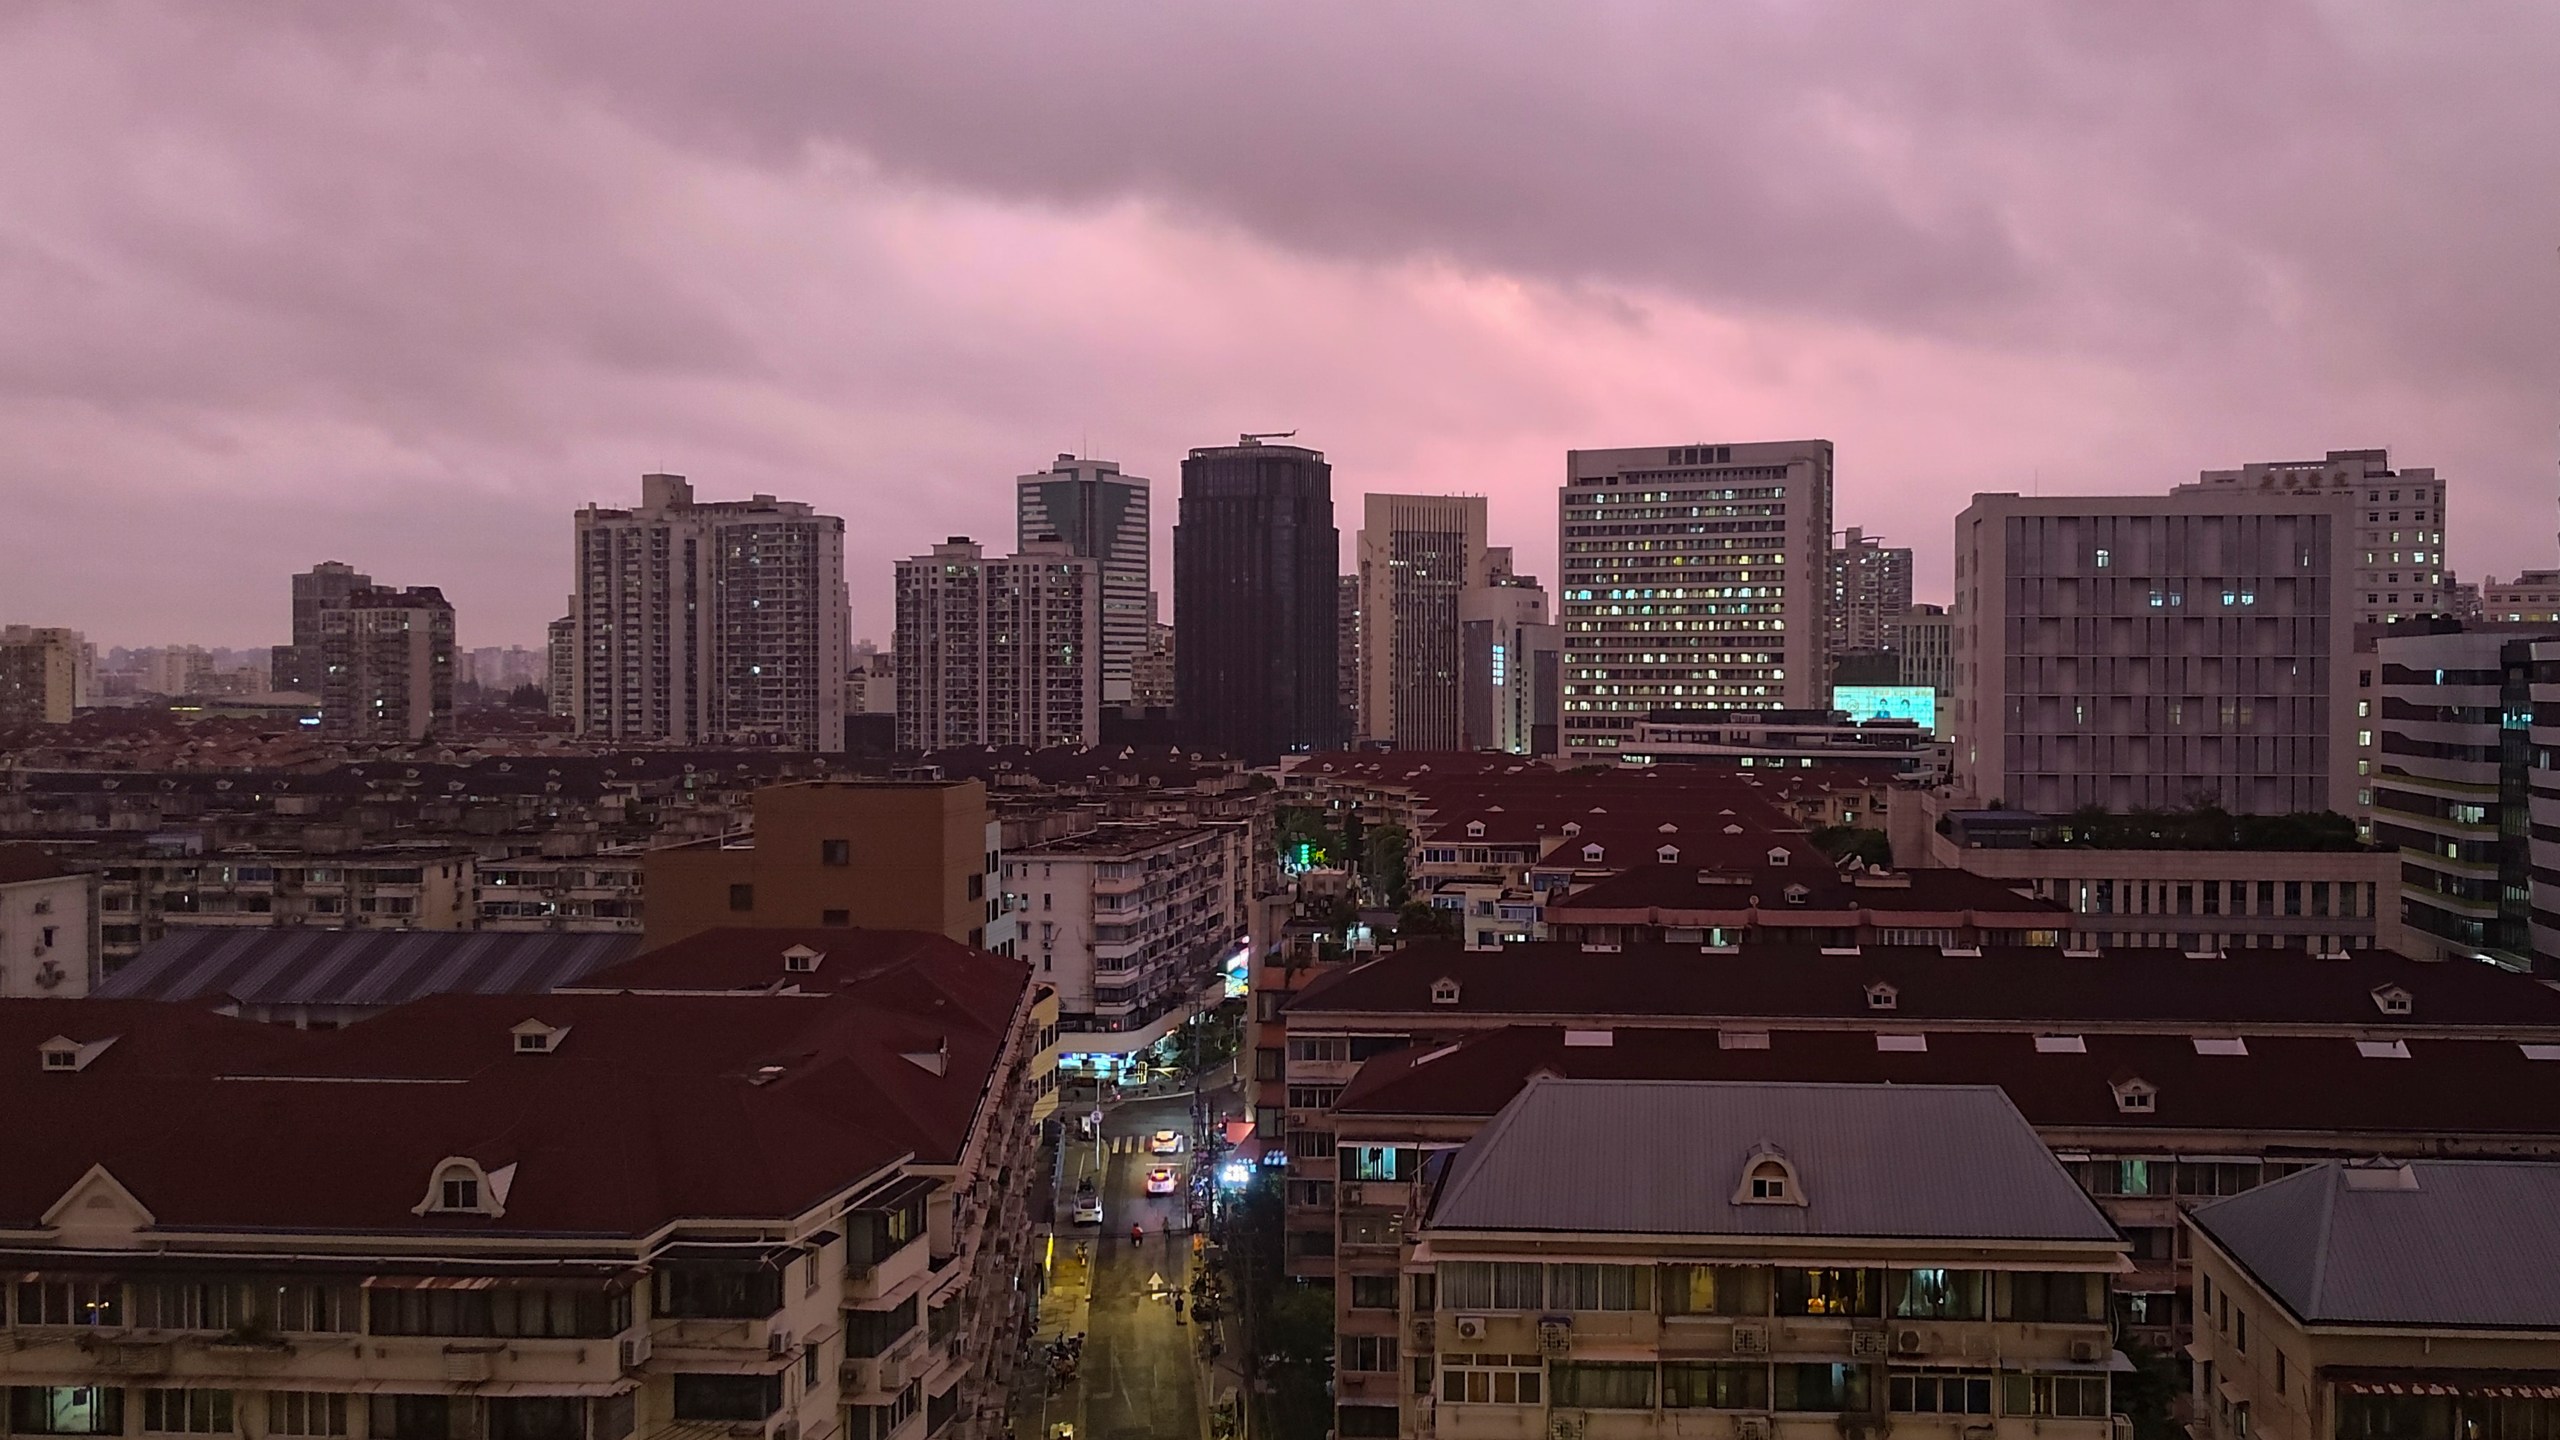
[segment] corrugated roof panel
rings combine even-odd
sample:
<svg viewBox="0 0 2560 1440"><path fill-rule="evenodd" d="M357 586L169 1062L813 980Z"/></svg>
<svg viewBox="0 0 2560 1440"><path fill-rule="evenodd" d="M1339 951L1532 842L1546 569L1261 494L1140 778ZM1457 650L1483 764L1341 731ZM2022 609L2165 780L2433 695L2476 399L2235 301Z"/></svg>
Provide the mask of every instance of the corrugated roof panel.
<svg viewBox="0 0 2560 1440"><path fill-rule="evenodd" d="M201 927L173 930L122 966L99 991L101 997L211 1002L227 997L251 1005L390 1006L428 995L450 993L543 993L637 954L638 935L285 928L240 929Z"/></svg>

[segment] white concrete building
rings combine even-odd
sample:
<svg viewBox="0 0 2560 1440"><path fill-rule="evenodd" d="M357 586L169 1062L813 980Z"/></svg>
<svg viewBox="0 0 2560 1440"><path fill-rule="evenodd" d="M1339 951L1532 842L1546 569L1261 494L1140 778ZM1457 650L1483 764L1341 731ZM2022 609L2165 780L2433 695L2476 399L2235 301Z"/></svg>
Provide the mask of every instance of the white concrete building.
<svg viewBox="0 0 2560 1440"><path fill-rule="evenodd" d="M1016 477L1017 548L1025 552L1045 538L1064 542L1071 553L1098 561L1101 568L1101 668L1104 704L1133 704L1135 672L1148 643L1154 608L1151 596L1151 482L1145 477L1123 474L1118 463L1060 454L1049 471Z"/></svg>
<svg viewBox="0 0 2560 1440"><path fill-rule="evenodd" d="M575 715L581 735L591 739L679 744L775 743L829 753L844 748L844 668L851 628L843 565L843 520L761 494L741 502L696 502L684 476L643 475L641 504L632 510L587 506L575 516L576 583L571 616L577 649Z"/></svg>
<svg viewBox="0 0 2560 1440"><path fill-rule="evenodd" d="M67 869L34 844L0 845L0 996L85 997L101 977L95 915L95 876Z"/></svg>
<svg viewBox="0 0 2560 1440"><path fill-rule="evenodd" d="M2392 469L2387 449L2329 451L2322 460L2250 463L2234 470L2204 471L2196 484L2177 486L2176 495L2252 492L2281 496L2332 495L2346 500L2353 512L2345 562L2351 570L2352 620L2378 625L2417 615L2449 613L2452 605L2444 563L2444 486L2431 468Z"/></svg>
<svg viewBox="0 0 2560 1440"><path fill-rule="evenodd" d="M1035 541L1011 558L991 558L968 537L953 537L927 554L897 563L894 671L899 748L922 751L960 745L1089 746L1099 743L1104 690L1103 563L1077 554L1062 540Z"/></svg>
<svg viewBox="0 0 2560 1440"><path fill-rule="evenodd" d="M1825 702L1826 599L1832 514L1833 448L1826 439L1779 442L1569 451L1560 501L1563 752L1575 758L1607 758L1633 736L1635 726L1653 709L1812 707Z"/></svg>
<svg viewBox="0 0 2560 1440"><path fill-rule="evenodd" d="M1357 738L1385 740L1407 749L1446 750L1460 748L1459 641L1462 595L1490 581L1485 497L1368 493L1356 548L1359 616Z"/></svg>

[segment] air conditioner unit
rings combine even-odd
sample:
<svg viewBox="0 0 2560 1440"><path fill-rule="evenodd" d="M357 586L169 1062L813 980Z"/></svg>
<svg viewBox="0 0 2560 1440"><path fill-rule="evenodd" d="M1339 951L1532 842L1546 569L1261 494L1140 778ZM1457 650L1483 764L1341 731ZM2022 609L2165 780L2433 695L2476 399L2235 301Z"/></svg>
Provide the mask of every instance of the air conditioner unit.
<svg viewBox="0 0 2560 1440"><path fill-rule="evenodd" d="M1542 1317L1537 1328L1541 1352L1551 1356L1562 1356L1570 1350L1571 1328L1569 1321L1560 1317Z"/></svg>
<svg viewBox="0 0 2560 1440"><path fill-rule="evenodd" d="M1854 1330L1850 1335L1849 1352L1853 1358L1870 1359L1880 1359L1886 1355L1888 1336L1881 1330Z"/></svg>
<svg viewBox="0 0 2560 1440"><path fill-rule="evenodd" d="M1481 1342L1487 1334L1487 1319L1481 1316L1460 1315L1454 1321L1454 1334L1458 1340L1468 1342Z"/></svg>
<svg viewBox="0 0 2560 1440"><path fill-rule="evenodd" d="M1744 1415L1736 1417L1735 1424L1736 1440L1770 1440L1772 1429L1770 1418L1762 1415Z"/></svg>
<svg viewBox="0 0 2560 1440"><path fill-rule="evenodd" d="M2096 1339L2074 1339L2069 1345L2069 1355L2073 1362L2086 1364L2097 1362L2101 1357L2101 1345Z"/></svg>
<svg viewBox="0 0 2560 1440"><path fill-rule="evenodd" d="M1769 1349L1769 1328L1763 1323L1735 1323L1731 1330L1729 1345L1732 1353L1748 1355L1766 1355Z"/></svg>
<svg viewBox="0 0 2560 1440"><path fill-rule="evenodd" d="M648 1335L642 1334L637 1336L622 1339L618 1346L618 1356L620 1367L626 1371L638 1369L647 1363L651 1355L651 1341Z"/></svg>
<svg viewBox="0 0 2560 1440"><path fill-rule="evenodd" d="M1923 1353L1926 1347L1926 1338L1920 1329L1906 1327L1895 1331L1893 1337L1893 1351L1896 1355L1911 1356Z"/></svg>
<svg viewBox="0 0 2560 1440"><path fill-rule="evenodd" d="M768 1356L781 1356L789 1353L792 1347L792 1336L788 1331L776 1330L768 1334Z"/></svg>
<svg viewBox="0 0 2560 1440"><path fill-rule="evenodd" d="M1550 1413L1548 1434L1549 1440L1582 1440L1585 1429L1585 1417L1578 1412L1558 1411Z"/></svg>

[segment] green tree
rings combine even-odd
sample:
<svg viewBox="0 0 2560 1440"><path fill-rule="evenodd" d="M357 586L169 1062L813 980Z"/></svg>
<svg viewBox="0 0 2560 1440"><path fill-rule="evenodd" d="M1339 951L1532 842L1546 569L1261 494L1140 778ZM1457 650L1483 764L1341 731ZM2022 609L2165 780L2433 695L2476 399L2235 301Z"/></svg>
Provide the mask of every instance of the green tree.
<svg viewBox="0 0 2560 1440"><path fill-rule="evenodd" d="M1437 907L1422 899L1406 901L1398 912L1395 935L1400 944L1431 938L1457 939L1463 931L1459 913Z"/></svg>
<svg viewBox="0 0 2560 1440"><path fill-rule="evenodd" d="M1363 877L1374 897L1384 904L1401 905L1410 892L1409 865L1410 834L1401 824L1389 823L1370 828L1363 840Z"/></svg>
<svg viewBox="0 0 2560 1440"><path fill-rule="evenodd" d="M1836 863L1854 855L1871 867L1890 866L1892 858L1890 842L1882 831L1851 825L1829 825L1812 831L1810 841L1817 849Z"/></svg>
<svg viewBox="0 0 2560 1440"><path fill-rule="evenodd" d="M2120 1345L2131 1365L2131 1372L2118 1375L2111 1386L2117 1411L2129 1417L2135 1440L2168 1440L2175 1432L2172 1416L2172 1400L2182 1389L2171 1358L2129 1339Z"/></svg>

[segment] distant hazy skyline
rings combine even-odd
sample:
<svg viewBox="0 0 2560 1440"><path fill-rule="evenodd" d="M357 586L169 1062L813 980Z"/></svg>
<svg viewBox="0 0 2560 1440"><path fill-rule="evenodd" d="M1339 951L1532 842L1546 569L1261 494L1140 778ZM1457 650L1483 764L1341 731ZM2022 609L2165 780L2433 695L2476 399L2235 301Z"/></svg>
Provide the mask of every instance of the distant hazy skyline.
<svg viewBox="0 0 2560 1440"><path fill-rule="evenodd" d="M1290 427L1333 460L1346 548L1367 490L1487 494L1494 542L1551 580L1566 448L1825 436L1838 444L1838 521L1914 548L1920 598L1945 598L1952 518L1975 490L2159 491L2210 468L2373 445L2449 478L2449 553L2465 579L2554 565L2560 412L2560 8L2544 4L2055 4L2053 0L1409 6L1270 0L1191 4L694 5L254 0L227 6L16 0L0 24L0 402L0 622L74 625L103 646L284 640L287 575L328 558L452 598L464 646L538 644L567 593L572 509L632 501L645 469L684 472L706 498L771 491L846 516L855 635L888 640L891 564L953 533L1011 545L1012 477L1078 450L1155 480L1157 588L1165 593L1184 449Z"/></svg>

